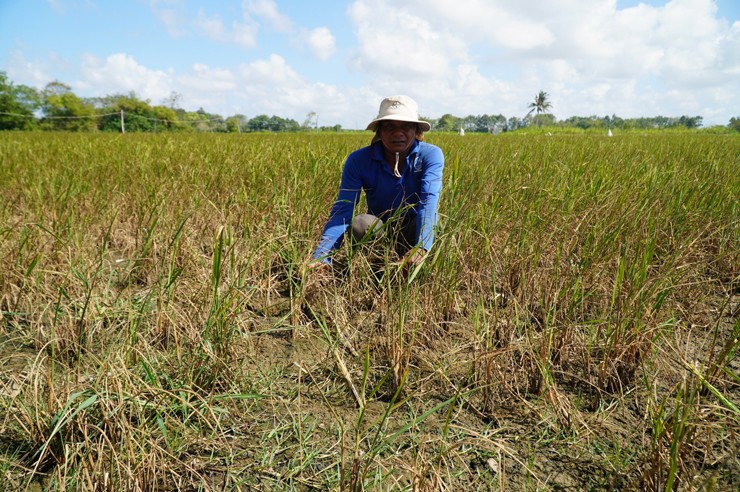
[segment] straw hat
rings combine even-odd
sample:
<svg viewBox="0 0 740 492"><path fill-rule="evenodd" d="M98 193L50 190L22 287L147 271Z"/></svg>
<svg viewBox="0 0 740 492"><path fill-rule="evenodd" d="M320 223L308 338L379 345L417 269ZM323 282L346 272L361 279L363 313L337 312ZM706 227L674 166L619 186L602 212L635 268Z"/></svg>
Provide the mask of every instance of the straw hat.
<svg viewBox="0 0 740 492"><path fill-rule="evenodd" d="M422 131L430 131L431 127L430 123L419 119L418 108L417 103L409 97L404 95L397 95L388 97L382 100L380 104L378 115L374 120L369 123L366 130L376 131L378 123L381 121L390 120L412 122L419 124Z"/></svg>

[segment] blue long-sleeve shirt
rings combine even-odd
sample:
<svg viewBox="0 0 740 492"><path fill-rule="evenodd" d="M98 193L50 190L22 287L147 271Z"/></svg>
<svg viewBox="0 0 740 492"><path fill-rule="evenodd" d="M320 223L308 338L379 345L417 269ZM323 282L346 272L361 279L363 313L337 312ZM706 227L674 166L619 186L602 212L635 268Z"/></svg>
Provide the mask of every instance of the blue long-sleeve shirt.
<svg viewBox="0 0 740 492"><path fill-rule="evenodd" d="M435 235L435 228L438 220L437 207L442 184L444 157L440 148L428 143L415 141L406 159L406 164L401 177L397 178L384 160L382 142L356 150L349 155L344 165L338 196L333 206L323 232L322 237L312 257L330 264L330 254L341 245L346 229L351 223L354 210L360 198L361 191L365 190L368 213L385 219L401 207L405 207L404 212L416 220L416 231L415 244L427 251L431 248Z"/></svg>

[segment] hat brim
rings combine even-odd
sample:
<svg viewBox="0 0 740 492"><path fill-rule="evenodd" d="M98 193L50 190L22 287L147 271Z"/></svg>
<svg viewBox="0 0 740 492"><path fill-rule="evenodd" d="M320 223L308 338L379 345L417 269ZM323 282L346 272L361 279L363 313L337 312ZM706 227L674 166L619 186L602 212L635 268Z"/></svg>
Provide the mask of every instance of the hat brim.
<svg viewBox="0 0 740 492"><path fill-rule="evenodd" d="M429 122L421 120L405 117L401 115L388 115L383 117L375 119L371 122L367 126L366 130L372 131L376 131L378 124L382 121L398 121L411 122L419 124L423 133L431 130L431 125Z"/></svg>

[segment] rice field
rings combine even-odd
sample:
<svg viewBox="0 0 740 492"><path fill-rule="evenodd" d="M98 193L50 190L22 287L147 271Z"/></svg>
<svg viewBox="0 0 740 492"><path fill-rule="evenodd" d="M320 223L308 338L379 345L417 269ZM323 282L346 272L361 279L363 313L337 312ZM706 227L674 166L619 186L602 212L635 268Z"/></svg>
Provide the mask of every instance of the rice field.
<svg viewBox="0 0 740 492"><path fill-rule="evenodd" d="M420 268L406 271L383 238L338 252L334 270L325 275L306 269L334 199L345 155L370 141L370 134L122 135L0 132L0 490L416 490L735 490L740 488L740 306L740 211L740 136L695 134L567 135L425 135L447 155L435 248Z"/></svg>

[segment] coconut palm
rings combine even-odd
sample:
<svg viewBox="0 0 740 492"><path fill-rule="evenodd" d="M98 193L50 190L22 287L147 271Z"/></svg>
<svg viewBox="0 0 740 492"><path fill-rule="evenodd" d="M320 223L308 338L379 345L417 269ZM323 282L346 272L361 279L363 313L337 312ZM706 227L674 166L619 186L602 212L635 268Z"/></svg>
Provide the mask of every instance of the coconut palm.
<svg viewBox="0 0 740 492"><path fill-rule="evenodd" d="M536 96L533 102L529 104L530 111L526 114L530 115L532 112L536 112L536 117L537 125L540 126L540 121L539 117L540 113L547 114L552 106L548 99L549 95L545 91L540 91Z"/></svg>

